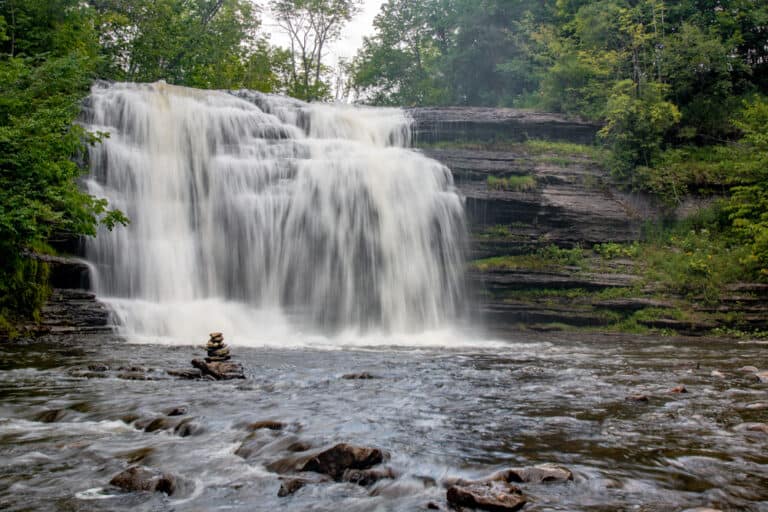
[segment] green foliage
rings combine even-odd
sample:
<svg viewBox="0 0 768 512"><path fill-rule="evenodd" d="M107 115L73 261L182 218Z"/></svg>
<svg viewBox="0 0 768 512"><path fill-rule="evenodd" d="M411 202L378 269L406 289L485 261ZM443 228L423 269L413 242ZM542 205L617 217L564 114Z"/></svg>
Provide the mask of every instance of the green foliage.
<svg viewBox="0 0 768 512"><path fill-rule="evenodd" d="M323 60L329 44L339 39L343 27L359 10L360 0L271 0L270 5L279 25L290 39L291 49L289 56L290 77L287 91L291 96L308 100L328 99L330 95L330 86L326 76L329 70Z"/></svg>
<svg viewBox="0 0 768 512"><path fill-rule="evenodd" d="M487 176L487 186L489 190L497 190L523 192L535 190L537 186L537 183L535 177L528 175L519 176L515 175L505 177Z"/></svg>
<svg viewBox="0 0 768 512"><path fill-rule="evenodd" d="M752 273L748 266L749 246L737 243L730 235L724 218L724 212L716 208L704 212L698 216L651 235L647 243L642 246L639 259L642 263L647 282L672 292L709 301L715 301L719 298L725 284L739 281Z"/></svg>
<svg viewBox="0 0 768 512"><path fill-rule="evenodd" d="M602 257L602 258L610 260L620 258L636 258L640 252L640 245L637 241L631 244L621 244L610 242L597 244L592 248L594 252Z"/></svg>
<svg viewBox="0 0 768 512"><path fill-rule="evenodd" d="M105 57L99 70L101 75L110 79L151 82L163 79L172 84L218 89L251 88L267 92L283 90L289 53L272 47L258 33L259 21L256 8L252 2L245 0L135 0L128 2L121 0L92 1L97 13L95 21L100 38L101 54Z"/></svg>
<svg viewBox="0 0 768 512"><path fill-rule="evenodd" d="M52 3L43 1L7 2L0 4L1 19L11 20L0 59L0 237L0 315L8 322L20 318L34 318L46 294L46 265L24 257L25 252L44 244L53 234L94 235L100 218L109 226L126 221L121 213L107 210L106 201L84 194L76 184L83 171L73 158L84 153L86 143L96 143L98 139L73 123L80 111L80 101L87 93L97 65L97 38L87 22L92 12L75 0L63 0Z"/></svg>
<svg viewBox="0 0 768 512"><path fill-rule="evenodd" d="M662 84L655 83L639 84L627 79L615 84L606 108L606 122L599 134L612 150L613 169L619 176L631 178L630 173L633 168L640 165L651 166L660 152L665 134L680 121L680 113L675 105L665 100L664 95L667 88Z"/></svg>
<svg viewBox="0 0 768 512"><path fill-rule="evenodd" d="M570 249L560 248L554 245L551 245L538 249L535 254L531 254L514 256L502 256L476 260L471 263L472 267L481 271L527 269L547 269L559 266L579 266L583 264L584 260L584 251L579 247Z"/></svg>

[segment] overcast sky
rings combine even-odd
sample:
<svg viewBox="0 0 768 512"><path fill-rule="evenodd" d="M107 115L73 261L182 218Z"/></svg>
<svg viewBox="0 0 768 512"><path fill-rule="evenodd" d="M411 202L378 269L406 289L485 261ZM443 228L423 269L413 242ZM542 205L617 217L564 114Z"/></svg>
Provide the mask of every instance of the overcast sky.
<svg viewBox="0 0 768 512"><path fill-rule="evenodd" d="M333 66L339 57L343 57L349 59L354 56L362 44L363 37L373 35L373 20L380 9L385 0L363 0L362 11L344 28L341 40L335 43L329 53L326 62ZM263 30L270 34L270 39L273 44L287 47L289 42L288 38L269 16L269 12L265 10L263 14Z"/></svg>

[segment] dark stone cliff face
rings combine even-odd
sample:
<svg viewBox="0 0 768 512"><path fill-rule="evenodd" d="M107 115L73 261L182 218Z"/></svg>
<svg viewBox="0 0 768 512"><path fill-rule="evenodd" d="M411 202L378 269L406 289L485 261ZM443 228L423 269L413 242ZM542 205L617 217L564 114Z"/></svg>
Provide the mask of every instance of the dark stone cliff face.
<svg viewBox="0 0 768 512"><path fill-rule="evenodd" d="M482 107L436 107L432 108L413 108L407 110L416 123L414 133L417 144L462 140L483 140L500 139L522 141L529 139L562 140L585 144L593 143L599 126L585 122L569 120L557 115L519 110Z"/></svg>
<svg viewBox="0 0 768 512"><path fill-rule="evenodd" d="M22 337L36 337L53 335L100 332L108 333L114 330L111 312L104 304L98 301L94 293L90 291L92 284L92 271L89 265L83 260L76 258L32 255L50 265L50 274L51 296L42 309L40 324L21 326Z"/></svg>
<svg viewBox="0 0 768 512"><path fill-rule="evenodd" d="M451 169L457 186L466 199L466 207L471 230L475 237L473 248L477 257L528 252L533 245L552 244L567 247L611 241L622 243L638 240L643 222L656 218L657 214L645 199L623 194L606 171L587 158L575 156L567 159L537 157L518 151L451 148L444 145L433 147L434 143L474 140L524 141L530 139L590 144L595 142L598 126L576 121L569 121L550 114L537 114L508 109L452 108L421 109L409 110L414 119L417 144L425 154L443 163ZM494 189L488 186L488 177L502 178L528 176L535 178L535 187L521 191ZM495 226L507 226L509 233L506 237L495 239L485 233Z"/></svg>

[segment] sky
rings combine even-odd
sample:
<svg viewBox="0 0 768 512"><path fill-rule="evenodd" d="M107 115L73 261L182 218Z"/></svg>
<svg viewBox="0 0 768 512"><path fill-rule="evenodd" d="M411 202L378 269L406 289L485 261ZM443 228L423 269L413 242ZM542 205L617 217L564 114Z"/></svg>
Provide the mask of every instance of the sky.
<svg viewBox="0 0 768 512"><path fill-rule="evenodd" d="M362 45L364 36L369 36L373 34L373 20L386 0L363 0L361 13L356 16L343 30L341 39L333 44L326 59L327 64L334 65L340 57L351 59ZM288 37L283 33L270 16L268 12L263 12L263 30L270 34L270 41L275 45L288 47L289 42Z"/></svg>

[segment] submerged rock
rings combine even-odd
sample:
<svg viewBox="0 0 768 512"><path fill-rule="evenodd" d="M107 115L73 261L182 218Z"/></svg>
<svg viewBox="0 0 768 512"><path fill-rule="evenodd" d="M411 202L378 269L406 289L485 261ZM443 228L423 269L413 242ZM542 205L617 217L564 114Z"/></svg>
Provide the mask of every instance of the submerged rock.
<svg viewBox="0 0 768 512"><path fill-rule="evenodd" d="M278 497L286 497L292 495L305 486L311 484L315 484L326 483L330 481L328 478L318 475L314 475L310 476L299 476L287 478L281 478L282 483L278 493Z"/></svg>
<svg viewBox="0 0 768 512"><path fill-rule="evenodd" d="M644 394L632 394L634 395L627 396L625 399L626 401L639 402L648 402L649 400L649 396Z"/></svg>
<svg viewBox="0 0 768 512"><path fill-rule="evenodd" d="M245 425L245 429L252 432L259 430L265 429L269 430L278 431L282 430L288 426L284 423L277 421L267 420L250 423Z"/></svg>
<svg viewBox="0 0 768 512"><path fill-rule="evenodd" d="M221 361L223 362L208 362L194 358L191 363L195 368L199 369L203 376L209 376L216 380L224 380L245 379L244 370L240 364L236 363Z"/></svg>
<svg viewBox="0 0 768 512"><path fill-rule="evenodd" d="M677 394L681 394L688 393L687 389L684 385L680 385L670 389L671 394L672 393Z"/></svg>
<svg viewBox="0 0 768 512"><path fill-rule="evenodd" d="M453 507L470 507L495 512L513 512L521 509L528 502L520 489L506 482L492 481L494 482L477 483L451 486L447 492L448 503Z"/></svg>
<svg viewBox="0 0 768 512"><path fill-rule="evenodd" d="M280 488L278 492L278 497L286 497L293 494L305 486L307 482L305 479L296 478L292 478L283 481Z"/></svg>
<svg viewBox="0 0 768 512"><path fill-rule="evenodd" d="M180 437L186 437L196 435L204 431L204 427L194 420L194 418L185 418L174 427L173 432Z"/></svg>
<svg viewBox="0 0 768 512"><path fill-rule="evenodd" d="M734 427L738 431L752 433L768 434L768 423L743 423Z"/></svg>
<svg viewBox="0 0 768 512"><path fill-rule="evenodd" d="M62 419L65 415L65 411L60 409L54 409L52 410L47 410L37 414L35 417L35 420L40 422L47 423L53 423L58 421Z"/></svg>
<svg viewBox="0 0 768 512"><path fill-rule="evenodd" d="M168 370L167 373L168 375L182 379L193 380L201 379L203 375L201 371L195 368L196 369L180 369Z"/></svg>
<svg viewBox="0 0 768 512"><path fill-rule="evenodd" d="M133 466L115 476L110 480L110 484L126 491L134 492L138 491L151 492L163 492L168 495L172 495L176 489L176 478L172 475L160 472L156 470L138 466Z"/></svg>
<svg viewBox="0 0 768 512"><path fill-rule="evenodd" d="M184 406L177 406L165 410L164 413L167 416L173 417L174 416L185 416L188 412L188 407Z"/></svg>
<svg viewBox="0 0 768 512"><path fill-rule="evenodd" d="M344 472L341 478L341 481L353 483L363 486L368 486L385 479L393 479L397 477L391 468L384 468L382 469L370 469L366 470L354 469L349 469Z"/></svg>
<svg viewBox="0 0 768 512"><path fill-rule="evenodd" d="M350 380L365 380L376 379L377 377L367 372L362 372L360 373L352 373L343 375L341 379Z"/></svg>

